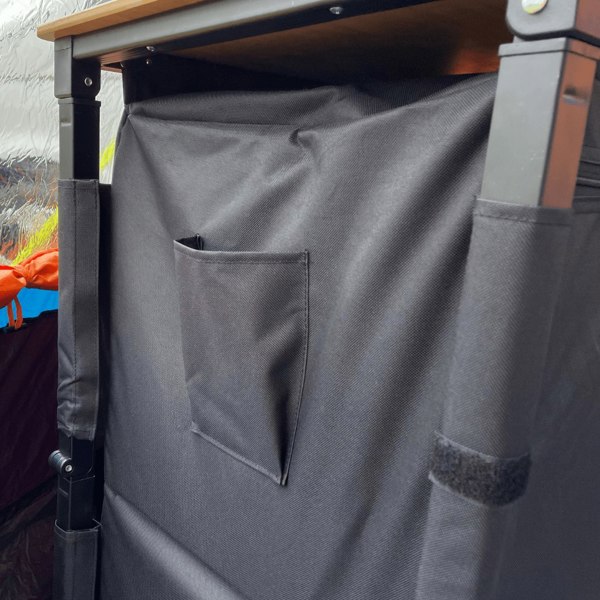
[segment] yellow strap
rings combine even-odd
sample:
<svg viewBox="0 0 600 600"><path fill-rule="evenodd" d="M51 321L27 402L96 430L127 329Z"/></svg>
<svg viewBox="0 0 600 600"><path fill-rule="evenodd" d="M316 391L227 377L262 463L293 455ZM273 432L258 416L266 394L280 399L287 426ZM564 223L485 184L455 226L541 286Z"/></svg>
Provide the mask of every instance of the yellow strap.
<svg viewBox="0 0 600 600"><path fill-rule="evenodd" d="M37 251L47 246L50 242L55 234L58 224L58 212L56 208L47 220L43 224L38 231L33 234L11 263L13 265L19 264L31 256ZM114 138L105 148L102 153L100 159L100 169L103 170L110 166L114 158L116 146L116 141Z"/></svg>
<svg viewBox="0 0 600 600"><path fill-rule="evenodd" d="M41 248L43 248L49 244L56 231L58 223L58 212L55 208L50 216L43 224L30 238L26 244L19 252L12 262L13 265L19 264L28 258Z"/></svg>

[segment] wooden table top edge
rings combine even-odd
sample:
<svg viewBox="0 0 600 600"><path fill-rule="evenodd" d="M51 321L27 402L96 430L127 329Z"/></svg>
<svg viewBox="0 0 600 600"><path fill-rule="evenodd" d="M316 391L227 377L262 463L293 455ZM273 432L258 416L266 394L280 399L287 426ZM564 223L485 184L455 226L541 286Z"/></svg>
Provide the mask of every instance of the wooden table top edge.
<svg viewBox="0 0 600 600"><path fill-rule="evenodd" d="M37 28L37 36L43 40L54 41L61 38L86 34L118 25L165 13L192 5L205 2L208 0L112 0L105 3L44 24Z"/></svg>

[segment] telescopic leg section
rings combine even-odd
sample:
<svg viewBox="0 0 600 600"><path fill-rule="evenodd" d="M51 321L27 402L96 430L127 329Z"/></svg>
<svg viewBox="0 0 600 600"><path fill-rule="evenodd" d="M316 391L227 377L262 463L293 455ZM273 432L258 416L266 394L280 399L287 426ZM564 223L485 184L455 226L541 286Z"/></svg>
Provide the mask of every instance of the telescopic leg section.
<svg viewBox="0 0 600 600"><path fill-rule="evenodd" d="M58 472L57 513L55 536L54 600L93 600L95 595L99 525L96 520L95 492L97 483L94 471L94 445L99 397L99 314L98 291L99 243L99 103L94 99L100 88L100 66L94 61L73 60L71 37L55 42L55 94L59 101L60 137L59 223L60 277L58 421L59 427L59 449L50 456L50 463Z"/></svg>
<svg viewBox="0 0 600 600"><path fill-rule="evenodd" d="M568 208L572 205L595 77L600 54L600 3L595 0L509 0L508 23L518 38L501 48L501 64L481 196L486 199L532 206Z"/></svg>

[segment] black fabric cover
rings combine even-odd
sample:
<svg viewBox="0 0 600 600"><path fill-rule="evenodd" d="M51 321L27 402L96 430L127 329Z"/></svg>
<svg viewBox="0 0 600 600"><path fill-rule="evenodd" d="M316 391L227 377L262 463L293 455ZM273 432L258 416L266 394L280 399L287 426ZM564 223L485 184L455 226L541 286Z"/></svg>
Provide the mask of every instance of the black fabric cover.
<svg viewBox="0 0 600 600"><path fill-rule="evenodd" d="M599 595L600 484L596 462L600 452L600 178L593 162L599 153L600 121L594 108L585 154L585 176L573 211L523 208L478 199L496 79L492 76L274 92L211 92L150 100L128 105L118 144L103 263L111 277L101 314L111 313L103 355L107 399L106 462L101 581L101 600L533 600L596 600ZM502 460L528 456L532 466L520 496L500 507L430 481L430 471L436 431L464 451ZM204 240L203 249L173 242L198 236Z"/></svg>
<svg viewBox="0 0 600 600"><path fill-rule="evenodd" d="M0 512L17 501L52 477L53 472L48 465L47 458L57 445L56 424L57 346L57 311L48 311L33 319L25 319L24 324L18 331L7 327L0 330Z"/></svg>
<svg viewBox="0 0 600 600"><path fill-rule="evenodd" d="M53 528L56 510L56 487L54 478L39 486L8 507L0 511L0 599L5 600L51 600L53 579Z"/></svg>
<svg viewBox="0 0 600 600"><path fill-rule="evenodd" d="M55 553L53 598L64 600L94 600L96 588L96 577L99 525L89 530L65 531L56 524L54 529Z"/></svg>
<svg viewBox="0 0 600 600"><path fill-rule="evenodd" d="M50 598L52 581L52 528L56 504L54 475L47 462L48 456L56 447L57 325L57 311L48 311L33 319L25 319L23 326L17 331L7 327L0 330L0 599L5 600L46 600Z"/></svg>
<svg viewBox="0 0 600 600"><path fill-rule="evenodd" d="M59 199L60 291L58 367L59 371L58 400L58 429L78 439L91 440L95 437L98 417L100 388L99 370L99 276L100 212L100 187L97 181L89 180L59 181Z"/></svg>

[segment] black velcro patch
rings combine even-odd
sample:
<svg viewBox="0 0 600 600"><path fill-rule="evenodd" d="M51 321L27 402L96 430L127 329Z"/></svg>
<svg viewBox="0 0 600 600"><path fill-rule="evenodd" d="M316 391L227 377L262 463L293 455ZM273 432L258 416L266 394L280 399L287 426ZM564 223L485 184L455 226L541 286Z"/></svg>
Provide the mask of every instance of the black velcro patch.
<svg viewBox="0 0 600 600"><path fill-rule="evenodd" d="M523 495L527 487L531 462L529 454L514 458L504 459L485 455L455 443L440 434L436 434L431 473L432 480L465 497L486 505L499 506L507 505Z"/></svg>

